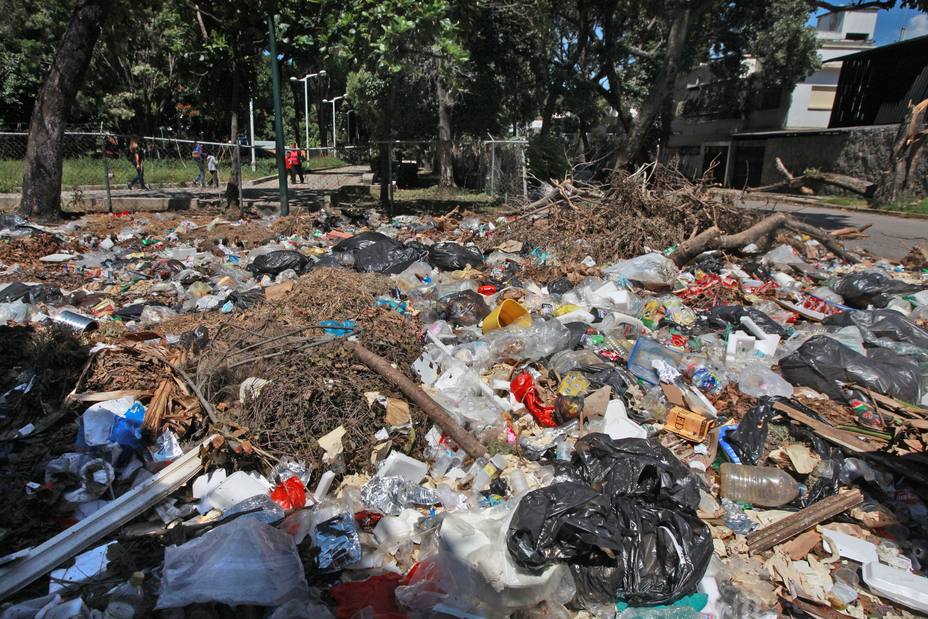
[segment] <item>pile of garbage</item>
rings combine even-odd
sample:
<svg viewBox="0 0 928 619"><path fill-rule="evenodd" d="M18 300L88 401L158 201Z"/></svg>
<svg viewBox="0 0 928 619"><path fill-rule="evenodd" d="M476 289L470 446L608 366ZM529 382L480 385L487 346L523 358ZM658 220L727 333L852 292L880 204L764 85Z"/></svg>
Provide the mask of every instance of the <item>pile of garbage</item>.
<svg viewBox="0 0 928 619"><path fill-rule="evenodd" d="M692 233L627 253L593 239L530 235L571 216L578 194L566 187L549 208L523 215L402 215L388 220L377 212L346 209L246 222L224 220L215 213L87 217L53 228L5 219L0 257L0 339L11 353L0 367L0 409L5 557L0 557L0 617L264 616L269 617L871 617L905 617L928 613L927 457L928 427L928 277L924 271L846 252L828 235L772 227L744 246L695 251ZM760 219L714 221L692 220L730 236ZM564 248L596 246L596 256Z"/></svg>

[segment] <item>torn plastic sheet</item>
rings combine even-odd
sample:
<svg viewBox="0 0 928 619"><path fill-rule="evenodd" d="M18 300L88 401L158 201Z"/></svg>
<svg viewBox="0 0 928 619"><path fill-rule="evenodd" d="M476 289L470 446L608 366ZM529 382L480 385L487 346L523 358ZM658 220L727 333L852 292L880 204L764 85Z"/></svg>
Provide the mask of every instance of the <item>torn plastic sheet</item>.
<svg viewBox="0 0 928 619"><path fill-rule="evenodd" d="M866 344L890 349L905 356L915 356L921 361L928 361L928 333L896 310L887 309L866 310L846 312L829 316L822 321L824 325L844 327L857 326Z"/></svg>
<svg viewBox="0 0 928 619"><path fill-rule="evenodd" d="M403 508L417 506L427 506L439 504L440 500L436 492L396 476L372 477L361 489L361 499L367 507L381 512L388 515L399 515Z"/></svg>
<svg viewBox="0 0 928 619"><path fill-rule="evenodd" d="M319 550L315 558L315 568L325 572L337 571L359 562L362 555L360 540L352 514L341 514L320 523L312 531L313 546Z"/></svg>

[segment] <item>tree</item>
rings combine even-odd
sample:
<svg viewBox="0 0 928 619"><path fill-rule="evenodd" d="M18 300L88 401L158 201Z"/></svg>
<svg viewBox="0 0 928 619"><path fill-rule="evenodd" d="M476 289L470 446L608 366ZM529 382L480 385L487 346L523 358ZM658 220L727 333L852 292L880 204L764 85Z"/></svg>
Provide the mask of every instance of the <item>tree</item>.
<svg viewBox="0 0 928 619"><path fill-rule="evenodd" d="M60 216L62 168L62 139L68 111L75 98L89 64L100 30L111 8L112 0L78 0L44 83L35 101L31 119L24 168L20 210L23 214L46 218L56 218Z"/></svg>
<svg viewBox="0 0 928 619"><path fill-rule="evenodd" d="M377 97L372 105L364 106L374 119L374 137L381 142L381 199L385 206L389 206L390 151L385 142L395 138L394 120L398 113L397 102L402 84L428 76L434 80L437 104L446 108L439 115L439 159L441 167L450 174L451 164L450 103L455 94L458 70L466 59L466 53L459 43L456 24L449 18L449 6L445 0L331 0L321 11L328 19L326 30L330 36L323 49L346 62L359 77L349 81L349 97L356 106L365 105L355 98L361 93ZM356 85L353 94L351 83Z"/></svg>

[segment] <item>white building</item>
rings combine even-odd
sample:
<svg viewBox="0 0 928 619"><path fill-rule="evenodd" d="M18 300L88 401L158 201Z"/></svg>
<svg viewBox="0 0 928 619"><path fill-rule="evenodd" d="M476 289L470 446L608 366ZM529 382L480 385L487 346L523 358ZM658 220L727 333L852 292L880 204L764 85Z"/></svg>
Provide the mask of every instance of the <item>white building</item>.
<svg viewBox="0 0 928 619"><path fill-rule="evenodd" d="M739 102L729 97L717 97L719 89L734 86L711 81L709 66L702 66L691 72L677 88L677 108L669 145L670 151L678 156L684 171L694 176L700 176L708 171L717 181L736 186L760 184L760 172L764 162L763 140L778 132L817 131L828 127L842 63L833 59L873 47L878 9L861 10L824 14L818 18L816 28L822 67L795 86L791 92L772 90L760 93L747 114L743 113ZM748 75L763 69L755 58L745 60ZM738 140L738 154L733 153L733 138ZM751 136L756 134L758 141L752 143Z"/></svg>

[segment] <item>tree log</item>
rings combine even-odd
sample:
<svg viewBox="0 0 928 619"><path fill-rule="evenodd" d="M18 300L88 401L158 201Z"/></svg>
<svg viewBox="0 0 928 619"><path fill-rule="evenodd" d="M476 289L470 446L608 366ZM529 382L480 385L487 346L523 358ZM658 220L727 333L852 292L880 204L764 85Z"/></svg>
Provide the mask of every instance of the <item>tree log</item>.
<svg viewBox="0 0 928 619"><path fill-rule="evenodd" d="M872 197L877 187L876 183L862 179L845 175L811 170L800 176L794 176L778 156L775 160L777 170L784 176L785 180L780 182L764 186L745 189L749 192L775 192L787 190L795 190L807 187L810 181L831 185L868 198Z"/></svg>
<svg viewBox="0 0 928 619"><path fill-rule="evenodd" d="M62 170L62 142L67 115L82 83L103 23L112 6L112 0L78 0L43 85L36 98L31 118L24 167L20 211L23 215L51 219L60 217Z"/></svg>
<svg viewBox="0 0 928 619"><path fill-rule="evenodd" d="M383 358L370 351L358 342L349 342L348 345L356 357L366 365L398 388L408 397L433 421L437 424L471 457L478 458L487 454L486 448L472 435L459 424L433 399L429 395Z"/></svg>
<svg viewBox="0 0 928 619"><path fill-rule="evenodd" d="M679 245L670 257L677 266L683 266L703 252L718 249L736 249L757 241L783 227L805 234L815 239L840 258L851 263L860 262L856 256L848 252L838 240L829 232L796 219L785 213L777 213L767 217L750 227L738 233L723 236L717 227L711 227Z"/></svg>

